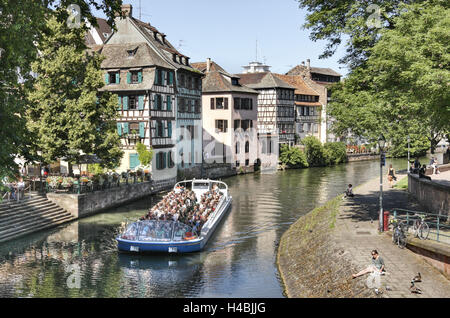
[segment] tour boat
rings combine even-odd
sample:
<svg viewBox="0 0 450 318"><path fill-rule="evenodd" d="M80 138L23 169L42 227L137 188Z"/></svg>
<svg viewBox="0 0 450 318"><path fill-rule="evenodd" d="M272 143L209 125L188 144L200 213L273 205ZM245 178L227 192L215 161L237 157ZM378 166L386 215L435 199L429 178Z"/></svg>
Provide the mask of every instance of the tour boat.
<svg viewBox="0 0 450 318"><path fill-rule="evenodd" d="M213 234L218 225L231 206L232 198L229 194L228 187L224 182L214 180L196 179L178 182L174 187L174 192L182 186L187 189L190 184L190 189L195 193L198 203L203 194L213 189L213 185L217 185L219 191L222 195L214 210L209 216L208 220L203 224L200 233L193 233L192 227L181 222L157 220L140 220L126 226L125 231L117 237L118 247L120 251L137 253L146 252L179 253L186 253L199 251L203 249Z"/></svg>

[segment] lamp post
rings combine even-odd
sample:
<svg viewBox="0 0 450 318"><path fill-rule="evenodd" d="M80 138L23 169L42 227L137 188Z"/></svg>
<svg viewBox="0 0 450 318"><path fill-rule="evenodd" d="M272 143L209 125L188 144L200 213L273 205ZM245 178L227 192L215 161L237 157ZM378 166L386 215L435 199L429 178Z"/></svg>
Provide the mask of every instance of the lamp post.
<svg viewBox="0 0 450 318"><path fill-rule="evenodd" d="M385 164L385 159L383 151L385 146L385 139L383 135L380 135L378 142L380 154L380 193L379 197L380 201L379 222L379 231L383 233L383 206L382 202L383 194L383 167Z"/></svg>
<svg viewBox="0 0 450 318"><path fill-rule="evenodd" d="M407 171L409 175L410 172L410 135L407 136L408 148L408 162Z"/></svg>

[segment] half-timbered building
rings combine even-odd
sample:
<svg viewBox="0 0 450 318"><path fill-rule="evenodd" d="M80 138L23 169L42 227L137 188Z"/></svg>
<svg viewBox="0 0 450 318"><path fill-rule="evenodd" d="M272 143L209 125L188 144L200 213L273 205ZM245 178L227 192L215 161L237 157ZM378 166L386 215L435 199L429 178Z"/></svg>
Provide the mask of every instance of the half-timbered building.
<svg viewBox="0 0 450 318"><path fill-rule="evenodd" d="M258 132L260 136L266 138L271 137L277 137L280 144L294 145L295 141L295 119L294 96L295 88L277 77L272 72L259 72L257 73L252 73L238 74L243 84L258 91Z"/></svg>
<svg viewBox="0 0 450 318"><path fill-rule="evenodd" d="M116 93L118 97L117 106L119 117L117 124L117 131L120 136L125 154L118 170L123 171L136 168L140 164L136 150L136 145L139 141L153 150L152 171L153 179L161 183L172 183L176 181L179 157L177 155L177 142L180 132L176 129L178 120L187 120L186 124L194 125L194 120L201 118L201 81L202 73L190 66L188 57L178 52L168 41L165 35L149 24L132 17L132 5L122 5L123 17L117 17L115 22L117 29L106 41L100 51L105 57L101 67L104 71L106 85L103 89ZM196 142L201 150L201 135ZM196 125L201 125L201 120L197 120ZM187 105L193 105L193 107L183 108Z"/></svg>

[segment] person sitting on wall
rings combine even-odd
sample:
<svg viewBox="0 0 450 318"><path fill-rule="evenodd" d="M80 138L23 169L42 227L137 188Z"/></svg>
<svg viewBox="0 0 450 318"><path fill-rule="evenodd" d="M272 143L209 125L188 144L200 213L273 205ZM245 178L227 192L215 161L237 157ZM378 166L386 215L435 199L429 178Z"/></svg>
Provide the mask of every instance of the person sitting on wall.
<svg viewBox="0 0 450 318"><path fill-rule="evenodd" d="M348 197L354 197L352 186L352 184L348 184L348 187L345 192L345 198Z"/></svg>
<svg viewBox="0 0 450 318"><path fill-rule="evenodd" d="M431 181L431 177L425 175L426 171L426 168L427 170L425 163L419 170L419 178L423 178Z"/></svg>

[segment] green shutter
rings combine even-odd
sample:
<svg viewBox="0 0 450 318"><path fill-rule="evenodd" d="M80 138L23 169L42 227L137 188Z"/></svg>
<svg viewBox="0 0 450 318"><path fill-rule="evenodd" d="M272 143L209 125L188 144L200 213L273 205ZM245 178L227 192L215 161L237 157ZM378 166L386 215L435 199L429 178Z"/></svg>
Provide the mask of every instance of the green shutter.
<svg viewBox="0 0 450 318"><path fill-rule="evenodd" d="M167 76L166 73L168 72L164 71L161 71L161 78L162 76L161 81L162 85L166 84L165 83L165 80Z"/></svg>
<svg viewBox="0 0 450 318"><path fill-rule="evenodd" d="M142 79L143 79L142 75L142 71L139 71L138 74L138 83L142 83Z"/></svg>
<svg viewBox="0 0 450 318"><path fill-rule="evenodd" d="M168 73L169 77L169 85L172 85L173 83L173 72L170 72Z"/></svg>
<svg viewBox="0 0 450 318"><path fill-rule="evenodd" d="M162 126L161 130L162 132L162 136L160 137L165 137L166 133L165 135L165 128L164 121L161 121L161 126Z"/></svg>
<svg viewBox="0 0 450 318"><path fill-rule="evenodd" d="M124 123L123 124L123 133L125 134L129 134L129 124L130 123L126 122Z"/></svg>
<svg viewBox="0 0 450 318"><path fill-rule="evenodd" d="M115 74L116 78L116 84L119 84L120 82L120 71Z"/></svg>
<svg viewBox="0 0 450 318"><path fill-rule="evenodd" d="M139 125L139 134L141 138L144 138L145 136L145 122L140 122Z"/></svg>
<svg viewBox="0 0 450 318"><path fill-rule="evenodd" d="M124 96L123 99L123 110L128 110L128 96Z"/></svg>
<svg viewBox="0 0 450 318"><path fill-rule="evenodd" d="M130 154L130 169L133 169L140 165L140 163L139 159L138 154Z"/></svg>
<svg viewBox="0 0 450 318"><path fill-rule="evenodd" d="M131 84L131 72L127 72L127 84Z"/></svg>
<svg viewBox="0 0 450 318"><path fill-rule="evenodd" d="M121 123L117 123L117 127L118 135L121 136L122 134L122 127Z"/></svg>
<svg viewBox="0 0 450 318"><path fill-rule="evenodd" d="M108 84L110 83L109 78L109 73L106 73L105 76L105 83Z"/></svg>
<svg viewBox="0 0 450 318"><path fill-rule="evenodd" d="M172 110L172 103L171 96L167 96L167 110L170 111Z"/></svg>
<svg viewBox="0 0 450 318"><path fill-rule="evenodd" d="M143 110L144 108L144 96L142 95L141 94L138 98L138 108L139 110Z"/></svg>
<svg viewBox="0 0 450 318"><path fill-rule="evenodd" d="M122 109L121 100L121 96L118 96L118 106L117 110L121 110Z"/></svg>
<svg viewBox="0 0 450 318"><path fill-rule="evenodd" d="M168 137L171 138L172 136L172 122L170 121L168 121Z"/></svg>
<svg viewBox="0 0 450 318"><path fill-rule="evenodd" d="M159 131L158 127L159 129L159 125L158 121L155 121L155 135L156 137L160 137L159 135Z"/></svg>
<svg viewBox="0 0 450 318"><path fill-rule="evenodd" d="M158 71L159 70L155 69L155 84L159 85L157 84L159 84L158 75Z"/></svg>
<svg viewBox="0 0 450 318"><path fill-rule="evenodd" d="M167 166L167 153L163 153L163 167L161 168L165 169Z"/></svg>

